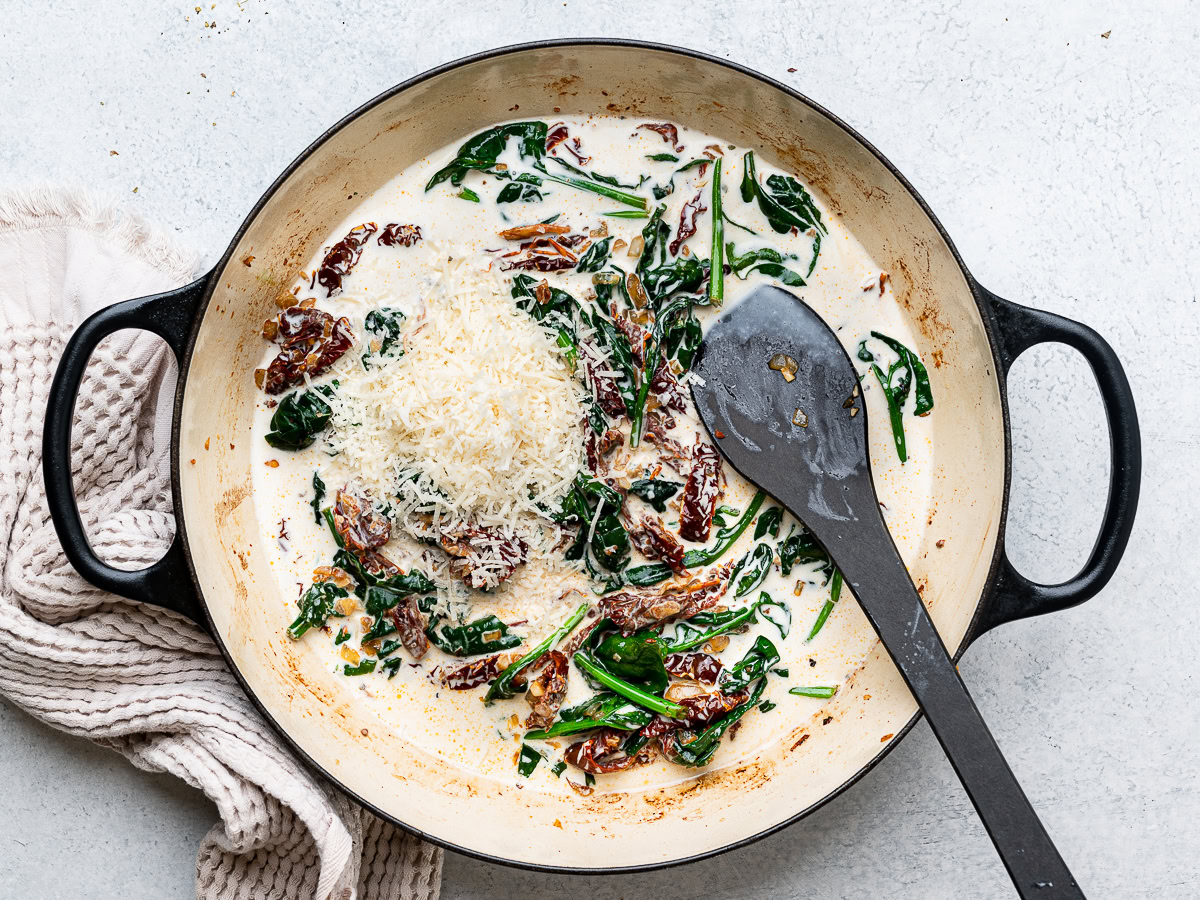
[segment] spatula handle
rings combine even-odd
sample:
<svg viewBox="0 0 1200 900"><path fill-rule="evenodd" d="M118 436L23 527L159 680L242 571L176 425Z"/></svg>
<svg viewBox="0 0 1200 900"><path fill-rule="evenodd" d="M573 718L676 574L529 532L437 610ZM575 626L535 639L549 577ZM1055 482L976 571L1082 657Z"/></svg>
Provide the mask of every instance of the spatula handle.
<svg viewBox="0 0 1200 900"><path fill-rule="evenodd" d="M985 826L1021 897L1031 900L1071 900L1084 897L1006 761L960 677L925 608L885 527L881 540L887 545L868 549L861 546L845 560L856 572L839 561L847 586L851 588L922 709Z"/></svg>

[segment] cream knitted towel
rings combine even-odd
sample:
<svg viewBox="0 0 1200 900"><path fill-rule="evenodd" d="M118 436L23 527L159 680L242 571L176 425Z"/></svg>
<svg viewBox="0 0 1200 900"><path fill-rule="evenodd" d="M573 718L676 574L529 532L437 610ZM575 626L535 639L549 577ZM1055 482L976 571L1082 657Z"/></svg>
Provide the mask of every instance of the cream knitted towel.
<svg viewBox="0 0 1200 900"><path fill-rule="evenodd" d="M439 890L442 853L381 821L309 776L262 721L233 678L211 640L190 622L163 610L123 600L87 585L66 562L49 519L41 472L41 433L49 384L65 341L79 321L102 306L178 286L193 278L196 261L135 219L63 191L0 196L0 370L0 692L42 721L117 750L144 770L173 772L216 802L222 820L204 839L197 858L197 896L206 900L278 898L436 900ZM172 354L156 337L123 331L101 345L82 384L74 428L73 469L83 519L99 556L121 568L142 568L166 551L173 529L168 471L170 407L175 378Z"/></svg>

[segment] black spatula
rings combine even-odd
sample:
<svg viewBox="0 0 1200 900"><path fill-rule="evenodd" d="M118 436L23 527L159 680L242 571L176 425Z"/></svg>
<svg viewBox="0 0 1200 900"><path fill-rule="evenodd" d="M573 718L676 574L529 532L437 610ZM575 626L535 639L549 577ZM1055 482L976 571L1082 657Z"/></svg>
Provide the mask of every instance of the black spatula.
<svg viewBox="0 0 1200 900"><path fill-rule="evenodd" d="M935 630L883 520L871 477L867 437L867 414L855 368L833 330L794 294L765 285L722 315L706 335L693 370L704 380L691 388L701 417L715 444L736 469L783 504L813 532L838 567L922 709L972 801L1022 898L1060 899L1084 897L997 746ZM792 363L777 356L789 357L796 365L792 380L787 380L779 366L791 373Z"/></svg>

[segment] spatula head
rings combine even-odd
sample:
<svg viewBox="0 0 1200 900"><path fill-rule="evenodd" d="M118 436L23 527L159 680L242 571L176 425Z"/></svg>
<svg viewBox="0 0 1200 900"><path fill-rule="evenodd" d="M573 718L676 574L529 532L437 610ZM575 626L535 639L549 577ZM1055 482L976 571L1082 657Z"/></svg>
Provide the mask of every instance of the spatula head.
<svg viewBox="0 0 1200 900"><path fill-rule="evenodd" d="M793 294L774 286L761 286L722 315L707 332L693 369L703 382L692 382L692 392L701 418L715 444L738 471L784 504L826 544L834 537L822 523L846 523L879 515L870 475L866 410L854 365L835 333L815 311Z"/></svg>

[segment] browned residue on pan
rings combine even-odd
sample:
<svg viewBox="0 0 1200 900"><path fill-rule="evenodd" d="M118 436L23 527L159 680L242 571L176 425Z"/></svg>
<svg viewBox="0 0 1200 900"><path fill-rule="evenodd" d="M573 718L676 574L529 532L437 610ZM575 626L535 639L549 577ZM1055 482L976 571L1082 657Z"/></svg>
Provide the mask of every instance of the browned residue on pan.
<svg viewBox="0 0 1200 900"><path fill-rule="evenodd" d="M561 96L575 96L579 93L575 89L578 85L580 80L579 76L572 74L566 74L549 83L549 89Z"/></svg>
<svg viewBox="0 0 1200 900"><path fill-rule="evenodd" d="M846 174L855 187L866 201L876 203L886 203L890 201L890 194L880 186L866 183L857 173L852 170L847 170Z"/></svg>
<svg viewBox="0 0 1200 900"><path fill-rule="evenodd" d="M251 494L251 486L248 483L234 486L225 490L221 498L215 506L215 521L219 529L224 525L231 515Z"/></svg>
<svg viewBox="0 0 1200 900"><path fill-rule="evenodd" d="M948 342L953 334L952 327L941 318L938 302L933 298L927 298L926 304L916 317L918 326L924 336L934 343L940 345Z"/></svg>
<svg viewBox="0 0 1200 900"><path fill-rule="evenodd" d="M472 798L478 795L478 789L468 781L452 778L439 788L439 792L450 796L462 798ZM398 768L392 772L399 778L405 778L399 773Z"/></svg>
<svg viewBox="0 0 1200 900"><path fill-rule="evenodd" d="M411 116L399 119L386 127L385 132L390 132L404 127L411 123L415 117Z"/></svg>
<svg viewBox="0 0 1200 900"><path fill-rule="evenodd" d="M273 643L271 648L273 656L277 659L277 665L273 667L281 676L281 682L287 684L291 690L289 696L297 689L302 689L310 695L322 706L332 706L334 702L334 697L319 685L309 681L302 670L293 652L289 648L281 653ZM282 661L282 666L278 665L278 661Z"/></svg>
<svg viewBox="0 0 1200 900"><path fill-rule="evenodd" d="M912 308L912 295L914 288L914 280L906 261L902 258L896 258L892 264L893 269L898 270L903 277L898 281L894 278L892 279L894 294L907 310Z"/></svg>

